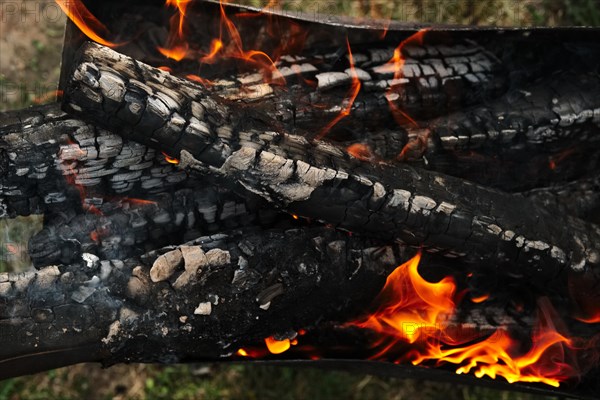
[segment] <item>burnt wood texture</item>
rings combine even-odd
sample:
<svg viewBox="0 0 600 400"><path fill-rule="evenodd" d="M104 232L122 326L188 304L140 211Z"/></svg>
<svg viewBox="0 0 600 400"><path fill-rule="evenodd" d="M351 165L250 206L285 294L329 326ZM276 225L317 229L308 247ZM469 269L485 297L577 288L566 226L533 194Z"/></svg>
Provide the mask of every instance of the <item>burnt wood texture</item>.
<svg viewBox="0 0 600 400"><path fill-rule="evenodd" d="M415 252L398 245L386 245L381 242L349 235L329 228L309 228L285 230L264 230L254 229L201 237L183 245L167 247L124 260L104 260L86 252L80 262L67 265L49 266L35 272L0 275L0 294L5 302L1 308L4 347L0 351L0 377L5 378L81 361L100 361L108 365L119 362L168 362L217 359L235 353L239 347L247 346L275 334L294 336L297 330L310 327L320 321L341 321L358 312L378 291L388 273ZM331 297L332 290L339 296Z"/></svg>
<svg viewBox="0 0 600 400"><path fill-rule="evenodd" d="M368 339L339 325L365 312L391 271L423 248L422 273L433 282L447 276L464 274L469 295L493 294L484 307L474 303L456 312L456 323L470 323L484 330L512 327L523 337L531 332L536 300L549 295L563 316L571 312L568 281L583 280L591 288L598 284L600 244L598 181L600 104L598 69L585 63L551 63L560 53L577 47L561 42L551 49L522 51L514 34L503 44L480 45L459 34L451 42L437 34L426 42L410 39L397 48L403 59L401 74L389 61L394 55L392 39L369 45L381 32L302 21L309 27L307 46L335 37L329 50L280 57L276 71L228 72L204 87L90 42L67 60L72 73L62 75L63 112L53 105L0 115L0 218L44 213L44 229L30 240L30 254L38 271L0 275L0 316L6 344L0 352L0 379L88 360L110 365L121 362L175 362L232 359L240 347L252 346L271 336L292 339L305 328L325 341L323 347L337 349L346 343L353 351L330 354L341 357L362 355ZM329 131L321 129L338 116L358 81L362 87L346 116ZM598 327L571 320L575 333L592 336ZM580 394L594 393L593 375L585 379ZM406 38L406 31L391 23L390 36ZM254 33L252 18L239 28ZM204 3L214 14L220 12L218 4ZM342 44L342 27L351 46Z"/></svg>
<svg viewBox="0 0 600 400"><path fill-rule="evenodd" d="M478 265L510 266L525 270L540 281L549 281L566 268L574 271L596 269L600 260L597 247L600 231L597 226L565 215L557 216L553 209L544 209L520 195L509 194L470 183L464 180L404 165L375 165L353 158L336 146L320 141L311 141L300 135L288 133L261 113L255 113L251 106L236 106L211 95L201 86L178 78L96 44L87 44L81 50L64 98L65 110L85 117L129 139L164 149L180 159L180 167L218 180L262 197L273 205L298 215L324 221L340 228L415 245Z"/></svg>

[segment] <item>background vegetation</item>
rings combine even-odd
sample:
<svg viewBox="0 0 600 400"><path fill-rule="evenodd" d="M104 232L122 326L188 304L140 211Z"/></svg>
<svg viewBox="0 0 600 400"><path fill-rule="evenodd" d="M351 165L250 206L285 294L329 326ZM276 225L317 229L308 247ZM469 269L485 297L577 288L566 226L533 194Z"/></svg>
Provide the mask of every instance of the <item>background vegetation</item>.
<svg viewBox="0 0 600 400"><path fill-rule="evenodd" d="M341 372L261 366L232 365L148 366L142 365L116 366L104 371L97 365L85 364L0 382L0 399L288 399L428 399L461 400L482 399L525 400L546 398L527 394L500 392L484 388L414 380L385 379L368 375L355 375ZM388 18L411 22L501 25L506 26L539 25L600 25L600 3L595 0L300 0L243 0L238 2L260 7L277 6L290 10ZM20 108L51 99L58 80L63 28L66 20L52 0L0 1L0 111ZM0 271L20 270L30 265L26 253L28 238L41 228L41 218L32 217L0 222Z"/></svg>

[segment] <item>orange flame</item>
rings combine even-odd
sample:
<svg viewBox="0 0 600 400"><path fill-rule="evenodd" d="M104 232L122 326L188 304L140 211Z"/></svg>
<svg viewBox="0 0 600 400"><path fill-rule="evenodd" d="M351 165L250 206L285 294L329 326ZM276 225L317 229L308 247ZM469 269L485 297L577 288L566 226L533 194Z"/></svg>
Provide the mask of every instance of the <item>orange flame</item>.
<svg viewBox="0 0 600 400"><path fill-rule="evenodd" d="M98 20L85 6L80 0L55 0L56 3L76 26L90 39L98 43L108 47L116 47L121 45L124 43L116 43L104 39L108 34L108 30L105 25Z"/></svg>
<svg viewBox="0 0 600 400"><path fill-rule="evenodd" d="M355 100L359 93L361 88L361 83L356 72L354 60L348 39L346 39L347 45L348 55L350 66L350 75L352 79L351 87L345 100L344 101L345 105L338 115L323 128L315 138L318 140L322 139L337 123L349 115Z"/></svg>
<svg viewBox="0 0 600 400"><path fill-rule="evenodd" d="M270 353L275 354L280 354L286 351L290 348L291 344L289 339L279 340L277 340L273 337L271 336L267 338L266 337L265 342L266 346Z"/></svg>
<svg viewBox="0 0 600 400"><path fill-rule="evenodd" d="M480 296L471 297L471 301L474 303L481 303L487 300L491 296L488 294L484 294Z"/></svg>
<svg viewBox="0 0 600 400"><path fill-rule="evenodd" d="M61 90L53 90L45 93L33 99L33 103L36 104L43 104L47 102L55 100L59 100L61 99L63 95L63 91Z"/></svg>
<svg viewBox="0 0 600 400"><path fill-rule="evenodd" d="M456 284L452 278L445 278L436 283L427 282L418 273L420 254L397 268L388 278L384 287L375 300L379 306L373 314L348 324L376 332L380 337L372 344L377 353L372 357L378 359L390 355L397 346L410 345L410 350L398 358L396 362L408 361L415 365L434 360L435 365L449 363L457 365L457 374L473 372L478 378L486 375L492 378L502 376L509 382L539 382L554 386L567 379L577 375L577 371L565 361L567 350L572 349L572 342L556 330L552 318L553 309L549 301L541 300L539 306L538 323L532 338L532 344L529 350L522 354L520 342L510 337L508 330L501 327L491 335L476 334L450 330L446 323L455 312Z"/></svg>
<svg viewBox="0 0 600 400"><path fill-rule="evenodd" d="M223 42L219 39L214 39L211 43L211 48L208 54L201 58L200 61L204 63L209 63L209 64L215 61L217 55L223 47Z"/></svg>
<svg viewBox="0 0 600 400"><path fill-rule="evenodd" d="M393 57L390 59L386 65L394 71L394 80L398 80L402 78L403 74L403 68L406 61L402 54L402 52L405 46L415 43L422 45L426 32L430 29L426 28L420 30L401 42L394 51ZM414 126L418 126L415 120L409 116L406 112L401 109L395 104L393 100L397 95L394 91L395 87L392 86L389 90L386 96L393 116L395 120L400 126L409 123Z"/></svg>
<svg viewBox="0 0 600 400"><path fill-rule="evenodd" d="M158 51L163 55L168 58L172 59L176 61L181 61L186 55L188 50L188 46L172 45L168 47L157 47Z"/></svg>
<svg viewBox="0 0 600 400"><path fill-rule="evenodd" d="M164 152L161 152L165 158L166 161L171 164L175 164L175 165L179 164L179 160L178 159L171 156L170 156Z"/></svg>
<svg viewBox="0 0 600 400"><path fill-rule="evenodd" d="M591 276L591 272L585 272L581 274L571 274L568 279L568 284L574 317L575 319L585 323L600 323L600 295L597 288L596 279Z"/></svg>
<svg viewBox="0 0 600 400"><path fill-rule="evenodd" d="M203 62L213 62L218 53L223 53L222 57L228 57L242 60L255 65L264 70L269 76L265 77L266 82L284 85L286 80L276 66L274 60L263 51L255 50L244 50L242 38L238 30L232 20L227 16L224 5L224 1L220 0L220 7L221 20L220 29L220 36L212 41L210 53L200 59ZM230 41L226 47L222 36L224 29L227 33Z"/></svg>
<svg viewBox="0 0 600 400"><path fill-rule="evenodd" d="M211 87L213 84L213 82L208 79L206 79L194 74L190 74L186 75L187 80L188 79L196 82L201 84L202 85L207 88Z"/></svg>
<svg viewBox="0 0 600 400"><path fill-rule="evenodd" d="M179 61L185 58L189 49L189 45L184 36L184 29L183 29L187 6L192 0L166 0L165 7L175 7L178 11L170 19L170 28L166 46L162 47L157 47L158 51L166 57Z"/></svg>

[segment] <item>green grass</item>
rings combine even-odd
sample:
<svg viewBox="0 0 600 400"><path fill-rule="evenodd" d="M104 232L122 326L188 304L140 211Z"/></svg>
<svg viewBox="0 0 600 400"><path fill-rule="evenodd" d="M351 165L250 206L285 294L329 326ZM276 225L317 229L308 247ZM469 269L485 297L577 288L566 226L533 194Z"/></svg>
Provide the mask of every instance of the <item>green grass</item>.
<svg viewBox="0 0 600 400"><path fill-rule="evenodd" d="M0 383L0 399L114 399L182 400L186 399L211 400L223 399L238 400L290 400L299 399L322 400L335 399L364 400L426 399L437 400L541 400L554 398L521 393L498 391L482 387L457 385L446 383L390 378L384 379L369 375L356 375L345 372L307 368L297 368L251 365L221 365L135 366L129 367L134 373L123 373L127 368L119 365L112 375L110 370L102 370L94 365L85 365L57 370L31 377L13 379ZM112 376L112 380L107 380L107 376Z"/></svg>

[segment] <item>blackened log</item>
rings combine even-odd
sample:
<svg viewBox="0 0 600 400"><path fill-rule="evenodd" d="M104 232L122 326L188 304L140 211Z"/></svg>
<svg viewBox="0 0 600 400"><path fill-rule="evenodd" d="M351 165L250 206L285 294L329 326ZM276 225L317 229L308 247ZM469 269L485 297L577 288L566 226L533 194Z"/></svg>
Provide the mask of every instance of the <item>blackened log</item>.
<svg viewBox="0 0 600 400"><path fill-rule="evenodd" d="M60 110L58 105L47 105L14 112L0 114L0 217L10 217L64 210L67 206L78 209L88 206L98 207L106 199L117 197L132 197L143 198L156 193L167 192L177 187L200 187L206 184L193 180L188 180L185 174L166 161L163 154L140 144L123 140L118 136L69 116Z"/></svg>
<svg viewBox="0 0 600 400"><path fill-rule="evenodd" d="M566 138L549 145L518 142L512 143L488 143L476 149L448 150L434 149L435 145L428 129L418 129L402 130L397 128L382 130L363 135L360 139L342 143L356 156L373 162L406 163L430 170L465 179L476 183L510 192L521 192L543 187L561 185L574 180L580 180L600 167L600 140L582 141ZM591 128L588 134L595 135L598 128Z"/></svg>
<svg viewBox="0 0 600 400"><path fill-rule="evenodd" d="M342 321L365 307L380 289L388 273L415 252L395 245L388 245L325 228L264 231L243 231L200 238L185 245L168 247L131 259L110 261L87 255L82 262L69 265L50 266L36 272L0 275L0 312L4 344L0 350L0 379L83 361L101 361L105 364L124 362L169 362L216 359L233 354L241 347L274 335L291 335L298 330L324 321Z"/></svg>
<svg viewBox="0 0 600 400"><path fill-rule="evenodd" d="M311 142L300 136L287 134L265 115L255 114L250 107L237 108L209 96L203 88L98 45L86 44L80 53L64 98L66 109L110 127L126 137L180 155L181 167L218 177L228 184L241 184L250 193L255 193L291 213L325 221L345 229L420 246L431 252L440 252L450 257L458 257L481 268L492 268L498 265L527 272L539 283L550 281L566 268L576 271L597 267L600 262L600 230L597 226L538 207L527 199L472 184L462 180L401 165L392 168L360 162L334 146L319 141Z"/></svg>
<svg viewBox="0 0 600 400"><path fill-rule="evenodd" d="M339 114L341 108L346 106L354 75L361 83L362 87L350 110L350 115L339 125L357 127L368 123L369 130L384 125L395 124L392 109L399 109L413 118L431 118L457 109L493 98L504 92L507 86L506 74L497 58L473 42L461 42L453 44L426 44L410 43L398 50L403 60L402 66L390 62L396 49L392 47L363 46L353 49L354 71L350 62L347 49L314 57L298 55L282 56L278 62L276 71L257 72L228 79L217 79L211 88L217 94L227 99L248 103L260 102L260 107L277 119L286 123L288 130L297 127L310 130L323 128L325 120L331 120Z"/></svg>
<svg viewBox="0 0 600 400"><path fill-rule="evenodd" d="M527 197L539 203L544 207L559 209L563 212L585 220L600 223L600 175L596 175L569 183L542 188L534 189L523 194Z"/></svg>
<svg viewBox="0 0 600 400"><path fill-rule="evenodd" d="M30 239L28 249L29 256L36 267L58 264L70 264L81 258L82 253L92 253L103 259L126 259L167 245L182 243L204 235L221 232L250 225L268 227L278 222L290 221L292 217L278 212L274 209L265 207L266 203L259 198L251 196L244 200L230 191L210 186L193 189L189 188L149 195L143 200L124 197L99 202L92 211L85 211L69 208L45 216L43 229Z"/></svg>
<svg viewBox="0 0 600 400"><path fill-rule="evenodd" d="M13 217L17 215L44 214L44 229L31 239L29 249L31 259L36 267L59 263L70 264L84 252L93 253L108 259L125 259L168 244L181 243L206 234L227 230L249 224L267 226L280 218L275 210L264 207L265 202L254 196L242 198L223 188L214 188L201 180L189 177L166 161L163 154L140 144L123 140L118 136L65 114L56 104L0 114L0 146L5 164L0 172L0 217Z"/></svg>
<svg viewBox="0 0 600 400"><path fill-rule="evenodd" d="M496 146L517 146L525 143L550 147L566 139L575 142L593 142L597 140L600 123L600 78L596 71L587 71L569 70L569 71L552 74L527 87L515 88L505 95L490 103L458 112L429 122L431 132L432 150L456 150L477 149L489 144Z"/></svg>

